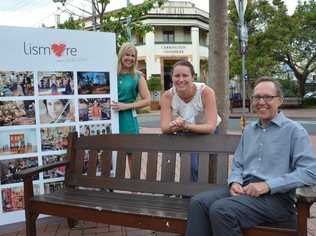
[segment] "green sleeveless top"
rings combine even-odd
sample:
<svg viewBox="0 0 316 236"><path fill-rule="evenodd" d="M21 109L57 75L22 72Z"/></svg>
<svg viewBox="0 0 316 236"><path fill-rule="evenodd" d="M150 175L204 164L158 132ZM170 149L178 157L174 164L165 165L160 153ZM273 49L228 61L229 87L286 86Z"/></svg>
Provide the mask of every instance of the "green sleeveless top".
<svg viewBox="0 0 316 236"><path fill-rule="evenodd" d="M134 77L132 74L122 74L118 75L118 101L124 103L131 103L135 102L138 95L138 85L140 78L140 74L137 73ZM132 109L128 109L130 110L119 111L119 132L122 133L132 133L138 134L139 132L139 126L138 121L136 115L136 111Z"/></svg>

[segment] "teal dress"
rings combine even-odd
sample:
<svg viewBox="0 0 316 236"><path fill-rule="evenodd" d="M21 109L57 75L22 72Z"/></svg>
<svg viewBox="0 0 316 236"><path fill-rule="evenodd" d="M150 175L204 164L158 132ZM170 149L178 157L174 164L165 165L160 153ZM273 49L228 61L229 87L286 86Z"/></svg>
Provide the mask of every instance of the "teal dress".
<svg viewBox="0 0 316 236"><path fill-rule="evenodd" d="M128 73L129 74L122 74L118 75L118 101L124 103L131 103L135 102L138 95L138 85L140 78L140 74L137 73L134 77L133 75ZM139 126L138 121L136 115L136 111L133 109L128 109L130 110L119 111L119 132L122 134L138 134L139 132Z"/></svg>

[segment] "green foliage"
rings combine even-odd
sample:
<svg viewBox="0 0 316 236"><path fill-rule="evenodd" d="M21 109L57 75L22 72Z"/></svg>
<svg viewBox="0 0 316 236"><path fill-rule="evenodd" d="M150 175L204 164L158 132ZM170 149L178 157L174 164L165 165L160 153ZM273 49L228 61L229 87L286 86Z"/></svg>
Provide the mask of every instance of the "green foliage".
<svg viewBox="0 0 316 236"><path fill-rule="evenodd" d="M85 25L84 21L80 19L78 20L74 20L72 16L70 16L68 20L66 20L63 24L59 24L58 27L59 29L63 29L80 30L84 30L85 26Z"/></svg>
<svg viewBox="0 0 316 236"><path fill-rule="evenodd" d="M284 97L297 97L298 95L298 86L297 81L296 81L292 79L281 79L277 81L281 84L283 93L284 93Z"/></svg>
<svg viewBox="0 0 316 236"><path fill-rule="evenodd" d="M140 19L147 14L150 10L156 6L160 7L168 0L144 0L143 4L134 5L130 4L126 7L116 10L110 12L106 12L106 8L110 1L111 0L91 0L94 5L96 11L97 19L97 23L100 27L99 30L106 32L113 32L116 34L117 44L118 49L123 43L128 41L127 28L127 18L130 17L131 21L130 25L132 34L143 36L148 32L152 31L153 29L151 26L143 24ZM70 16L69 20L59 26L59 28L68 29L84 29L84 25L81 20L75 20Z"/></svg>
<svg viewBox="0 0 316 236"><path fill-rule="evenodd" d="M316 106L316 98L304 98L303 101L303 106L306 107L311 107Z"/></svg>
<svg viewBox="0 0 316 236"><path fill-rule="evenodd" d="M244 19L248 26L249 39L248 42L248 52L246 66L249 77L256 78L263 75L271 75L275 76L279 74L286 73L283 69L285 64L293 71L298 83L299 88L298 91L300 96L303 96L305 89L304 85L307 78L310 74L316 71L316 4L315 0L300 1L293 15L289 16L285 5L282 0L273 0L272 3L267 0L248 0L247 11ZM230 76L232 77L237 74L241 74L241 62L238 50L238 41L236 31L236 26L239 19L235 7L234 0L230 0L230 12L229 10L230 22L229 30L230 36Z"/></svg>
<svg viewBox="0 0 316 236"><path fill-rule="evenodd" d="M147 80L147 85L149 90L152 91L161 91L162 87L161 86L160 76L158 75L153 75L152 74L151 79Z"/></svg>
<svg viewBox="0 0 316 236"><path fill-rule="evenodd" d="M130 17L131 19L130 27L132 33L140 36L144 36L148 32L152 31L153 29L151 26L143 24L140 19L147 14L151 9L157 5L160 7L167 0L145 0L142 4L136 5L129 4L128 6L117 11L113 11L107 14L104 14L101 18L101 30L109 32L115 32L117 37L117 46L120 47L123 43L128 41L127 28L127 18Z"/></svg>

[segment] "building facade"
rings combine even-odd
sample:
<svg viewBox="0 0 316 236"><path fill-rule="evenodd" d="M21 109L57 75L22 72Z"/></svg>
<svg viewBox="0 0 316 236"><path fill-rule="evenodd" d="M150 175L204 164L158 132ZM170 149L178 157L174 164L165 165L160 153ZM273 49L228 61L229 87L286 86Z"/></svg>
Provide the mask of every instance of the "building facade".
<svg viewBox="0 0 316 236"><path fill-rule="evenodd" d="M208 45L208 32L209 14L201 9L196 8L194 4L190 2L181 2L169 1L160 8L153 8L147 15L143 17L143 23L153 26L154 30L148 33L143 37L132 35L132 40L135 44L138 50L138 68L146 75L146 79L156 76L160 77L163 90L169 89L172 85L171 80L171 70L174 63L182 58L188 60L193 64L196 74L197 80L206 81L207 77Z"/></svg>

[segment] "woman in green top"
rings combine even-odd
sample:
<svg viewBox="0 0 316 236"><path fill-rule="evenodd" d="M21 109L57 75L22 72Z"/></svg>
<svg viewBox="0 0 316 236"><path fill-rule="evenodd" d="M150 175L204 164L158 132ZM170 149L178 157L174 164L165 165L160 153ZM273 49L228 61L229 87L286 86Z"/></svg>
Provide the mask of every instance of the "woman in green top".
<svg viewBox="0 0 316 236"><path fill-rule="evenodd" d="M150 101L150 95L145 78L144 78L140 72L136 71L137 55L137 51L134 45L130 43L124 43L120 49L118 55L118 102L112 102L112 109L119 112L119 133L125 133L139 134L139 127L136 115L135 109L142 108L149 105ZM136 101L138 94L140 98Z"/></svg>

